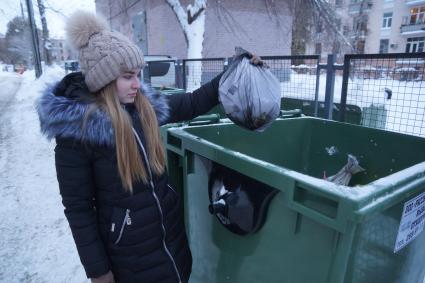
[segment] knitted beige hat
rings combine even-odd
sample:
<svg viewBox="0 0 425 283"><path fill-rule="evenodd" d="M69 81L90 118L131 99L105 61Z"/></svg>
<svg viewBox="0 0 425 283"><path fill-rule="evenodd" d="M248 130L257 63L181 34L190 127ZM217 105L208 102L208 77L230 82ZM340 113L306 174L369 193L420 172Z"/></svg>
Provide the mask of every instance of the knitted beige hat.
<svg viewBox="0 0 425 283"><path fill-rule="evenodd" d="M113 31L109 31L105 20L89 12L79 11L73 14L69 19L66 25L67 40L78 50L79 58L80 68L85 77L85 81L90 91L95 92L99 90L112 81L116 79L123 73L127 71L142 68L144 64L143 53L137 46L121 33Z"/></svg>

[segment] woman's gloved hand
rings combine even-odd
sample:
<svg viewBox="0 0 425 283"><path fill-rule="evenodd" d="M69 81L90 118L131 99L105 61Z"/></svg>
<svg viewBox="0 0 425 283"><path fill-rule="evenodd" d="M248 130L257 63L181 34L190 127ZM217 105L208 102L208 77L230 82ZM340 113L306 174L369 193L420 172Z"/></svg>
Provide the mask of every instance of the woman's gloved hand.
<svg viewBox="0 0 425 283"><path fill-rule="evenodd" d="M91 278L91 282L94 283L115 283L114 277L111 271L109 271L109 272L99 277L93 278Z"/></svg>
<svg viewBox="0 0 425 283"><path fill-rule="evenodd" d="M247 56L249 60L250 58L250 63L256 66L259 66L268 68L268 67L260 57L252 53L248 53Z"/></svg>

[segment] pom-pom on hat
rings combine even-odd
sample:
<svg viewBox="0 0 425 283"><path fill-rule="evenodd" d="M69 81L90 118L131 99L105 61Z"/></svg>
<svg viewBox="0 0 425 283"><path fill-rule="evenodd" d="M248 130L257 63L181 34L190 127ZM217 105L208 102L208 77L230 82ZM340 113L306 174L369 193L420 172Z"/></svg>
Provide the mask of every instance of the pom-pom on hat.
<svg viewBox="0 0 425 283"><path fill-rule="evenodd" d="M68 20L66 26L66 33L67 39L78 52L80 68L85 77L85 81L89 90L95 92L101 89L117 78L123 73L127 71L142 68L144 64L143 53L137 46L121 33L113 31L109 31L106 21L102 18L92 13L83 11L76 11Z"/></svg>

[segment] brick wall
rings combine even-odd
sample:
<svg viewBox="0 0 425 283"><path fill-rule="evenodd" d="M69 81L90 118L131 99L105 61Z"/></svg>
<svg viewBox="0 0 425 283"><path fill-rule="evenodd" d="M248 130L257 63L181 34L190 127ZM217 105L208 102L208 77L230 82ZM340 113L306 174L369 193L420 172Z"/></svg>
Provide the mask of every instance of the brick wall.
<svg viewBox="0 0 425 283"><path fill-rule="evenodd" d="M210 0L207 4L205 24L205 30L203 48L203 57L220 57L233 55L235 46L241 46L259 55L290 55L290 50L292 22L292 18L287 0L264 1L252 0L240 0L236 1L226 0ZM119 0L120 1L96 0L96 7L97 11L109 18L113 29L121 31L132 39L132 33L131 20L133 16L142 11L146 10L146 16L148 40L148 53L154 55L170 55L179 58L186 58L187 47L182 30L173 11L164 0L147 0L138 2L126 11L124 3L131 5L131 1ZM191 1L181 0L184 9Z"/></svg>

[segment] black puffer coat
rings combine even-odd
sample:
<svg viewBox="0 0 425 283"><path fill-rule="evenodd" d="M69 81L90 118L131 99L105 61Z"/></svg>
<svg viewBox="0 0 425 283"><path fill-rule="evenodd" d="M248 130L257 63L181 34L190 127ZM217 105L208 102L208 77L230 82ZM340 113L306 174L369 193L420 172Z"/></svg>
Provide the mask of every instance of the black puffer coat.
<svg viewBox="0 0 425 283"><path fill-rule="evenodd" d="M92 100L80 73L74 73L67 76L53 88L44 93L37 103L42 132L49 138L56 138L55 153L57 176L65 210L80 257L88 277L97 277L112 269L117 282L187 282L190 274L192 262L177 193L169 184L167 174L153 177L154 189L140 182L133 185L133 194L127 193L123 188L118 171L114 142L114 134L109 117L102 110L97 110L88 117L86 131L82 131L82 121ZM218 88L219 76L196 91L182 95L165 96L156 93L142 84L143 93L148 97L156 112L160 124L191 119L206 112L218 103ZM133 125L144 144L144 138L134 105L124 106L133 119Z"/></svg>

